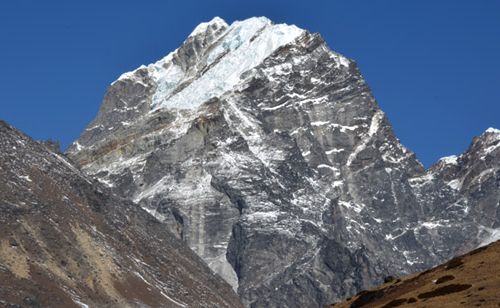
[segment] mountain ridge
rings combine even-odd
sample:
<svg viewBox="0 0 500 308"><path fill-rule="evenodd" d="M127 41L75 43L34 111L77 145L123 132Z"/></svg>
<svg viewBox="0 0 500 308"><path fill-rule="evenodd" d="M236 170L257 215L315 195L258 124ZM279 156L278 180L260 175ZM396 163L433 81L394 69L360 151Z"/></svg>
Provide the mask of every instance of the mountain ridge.
<svg viewBox="0 0 500 308"><path fill-rule="evenodd" d="M331 50L320 36L285 25L273 25L268 19L253 18L228 25L217 20L204 24L176 50L158 62L125 74L109 87L99 113L66 153L85 171L106 184L118 194L133 201L165 223L165 227L181 238L219 274L235 288L248 307L295 307L299 305L323 306L373 285L388 274L399 275L426 269L456 254L472 249L494 235L499 227L499 144L496 130L485 131L460 158L445 160L426 170L413 153L400 143L354 62ZM266 51L253 58L240 57L253 50ZM279 32L290 30L292 41L287 35ZM277 45L265 45L276 38Z"/></svg>

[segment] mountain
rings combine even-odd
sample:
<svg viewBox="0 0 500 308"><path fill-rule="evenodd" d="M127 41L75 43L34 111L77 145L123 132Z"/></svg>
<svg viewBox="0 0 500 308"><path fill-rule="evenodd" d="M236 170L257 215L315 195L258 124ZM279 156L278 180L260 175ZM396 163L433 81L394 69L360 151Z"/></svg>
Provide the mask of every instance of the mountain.
<svg viewBox="0 0 500 308"><path fill-rule="evenodd" d="M129 201L123 200L111 194L107 188L78 171L62 154L54 152L45 145L32 140L4 122L0 122L0 307L231 307L242 307L237 296L227 284L207 267L202 260L150 215Z"/></svg>
<svg viewBox="0 0 500 308"><path fill-rule="evenodd" d="M347 301L329 306L333 308L349 307L353 308L364 307L396 307L410 305L414 307L496 307L500 306L500 296L498 289L500 282L500 266L497 261L500 257L500 242L497 241L489 245L477 249L465 255L460 256L430 270L401 278L391 278L384 284L368 291L363 291Z"/></svg>
<svg viewBox="0 0 500 308"><path fill-rule="evenodd" d="M500 196L499 151L500 130L490 129L476 139L464 155L443 159L427 171L411 151L404 147L396 137L385 114L380 109L354 61L330 50L321 36L286 24L275 24L262 16L228 24L219 18L199 25L179 48L157 62L124 74L109 86L97 116L66 152L86 174L96 178L122 197L131 200L163 222L165 227L182 239L217 273L233 286L247 307L319 307L342 299L381 282L386 275L402 275L427 269L496 237L500 227L499 204Z"/></svg>

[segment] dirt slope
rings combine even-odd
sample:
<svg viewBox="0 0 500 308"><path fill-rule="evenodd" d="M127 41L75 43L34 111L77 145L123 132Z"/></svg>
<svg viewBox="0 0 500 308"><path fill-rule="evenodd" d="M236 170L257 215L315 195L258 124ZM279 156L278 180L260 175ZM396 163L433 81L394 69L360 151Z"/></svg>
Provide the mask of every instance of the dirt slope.
<svg viewBox="0 0 500 308"><path fill-rule="evenodd" d="M498 241L477 249L467 254L453 259L446 263L427 271L398 279L395 279L369 291L362 291L347 301L329 306L334 308L350 307L417 307L500 307L500 241Z"/></svg>
<svg viewBox="0 0 500 308"><path fill-rule="evenodd" d="M72 166L66 158L0 121L0 307L232 307L242 307L237 296L228 284L210 270L185 244L170 233L154 218L134 204L114 196L99 183L87 177Z"/></svg>

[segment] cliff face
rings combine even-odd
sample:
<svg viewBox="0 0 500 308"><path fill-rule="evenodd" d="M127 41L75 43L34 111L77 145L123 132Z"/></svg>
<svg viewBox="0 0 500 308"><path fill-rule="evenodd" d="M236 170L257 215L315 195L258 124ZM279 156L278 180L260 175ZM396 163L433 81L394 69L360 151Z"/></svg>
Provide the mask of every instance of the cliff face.
<svg viewBox="0 0 500 308"><path fill-rule="evenodd" d="M400 144L353 61L330 50L319 35L289 25L274 25L266 18L253 18L230 25L218 18L197 27L182 46L159 61L123 75L109 87L98 115L66 153L87 173L95 177L120 195L133 201L163 222L164 226L186 242L214 270L235 288L246 305L253 307L274 307L321 306L338 300L376 283L389 274L399 275L426 269L464 250L470 249L494 236L499 223L499 131L491 129L476 139L467 153L456 159L446 159L426 171L411 152Z"/></svg>
<svg viewBox="0 0 500 308"><path fill-rule="evenodd" d="M0 211L0 306L11 307L118 307L241 307L237 296L221 278L213 274L207 266L182 242L166 230L162 224L131 202L116 197L105 187L76 169L63 155L51 151L46 145L34 141L0 120Z"/></svg>

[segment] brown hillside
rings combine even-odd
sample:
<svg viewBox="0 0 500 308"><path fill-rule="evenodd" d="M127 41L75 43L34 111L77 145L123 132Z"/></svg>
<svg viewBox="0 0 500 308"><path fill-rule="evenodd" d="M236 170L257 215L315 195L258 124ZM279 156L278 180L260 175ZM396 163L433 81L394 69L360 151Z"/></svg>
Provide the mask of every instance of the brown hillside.
<svg viewBox="0 0 500 308"><path fill-rule="evenodd" d="M116 197L102 185L79 171L62 154L53 152L43 144L34 141L0 120L0 307L235 307L242 307L237 296L228 284L212 272L201 259L154 218L134 204Z"/></svg>
<svg viewBox="0 0 500 308"><path fill-rule="evenodd" d="M361 292L343 303L334 304L328 307L340 308L345 307L361 307L365 308L374 307L500 307L500 240L487 246L482 247L462 256L454 258L446 263L427 271L391 281L371 290Z"/></svg>

